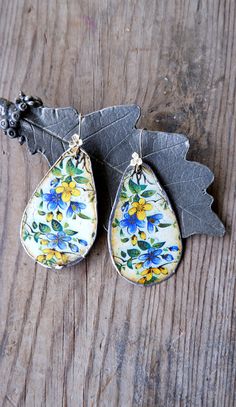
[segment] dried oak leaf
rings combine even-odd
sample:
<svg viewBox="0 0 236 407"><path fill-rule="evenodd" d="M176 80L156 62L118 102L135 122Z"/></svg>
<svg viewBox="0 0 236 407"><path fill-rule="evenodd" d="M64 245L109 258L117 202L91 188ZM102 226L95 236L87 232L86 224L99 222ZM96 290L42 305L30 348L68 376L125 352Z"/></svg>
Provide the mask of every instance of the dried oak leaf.
<svg viewBox="0 0 236 407"><path fill-rule="evenodd" d="M182 237L187 237L193 234L207 234L220 236L224 234L224 226L211 208L213 199L206 191L207 187L213 182L214 177L212 172L205 166L199 163L186 160L186 154L189 148L189 141L184 135L140 130L134 127L140 115L140 108L136 105L120 105L106 108L83 116L81 123L81 137L83 141L83 147L89 154L92 160L98 195L100 220L107 226L110 212L121 177L131 158L132 153L136 151L142 156L143 160L152 167L174 206L181 228ZM47 159L51 166L69 146L69 141L72 135L79 132L79 124L80 116L74 108L58 108L38 107L30 109L20 121L18 131L19 135L24 136L31 153L41 152Z"/></svg>

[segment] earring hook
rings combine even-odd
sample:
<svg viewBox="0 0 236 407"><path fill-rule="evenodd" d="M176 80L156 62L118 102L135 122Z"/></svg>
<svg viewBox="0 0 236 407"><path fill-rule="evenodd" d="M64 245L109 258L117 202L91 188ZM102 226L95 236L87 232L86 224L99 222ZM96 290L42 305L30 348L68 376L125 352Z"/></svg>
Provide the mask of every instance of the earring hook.
<svg viewBox="0 0 236 407"><path fill-rule="evenodd" d="M78 135L77 133L73 134L70 141L69 142L69 148L78 147L77 154L79 149L83 143L82 139L81 138L81 126L82 116L80 112L79 114L79 118Z"/></svg>

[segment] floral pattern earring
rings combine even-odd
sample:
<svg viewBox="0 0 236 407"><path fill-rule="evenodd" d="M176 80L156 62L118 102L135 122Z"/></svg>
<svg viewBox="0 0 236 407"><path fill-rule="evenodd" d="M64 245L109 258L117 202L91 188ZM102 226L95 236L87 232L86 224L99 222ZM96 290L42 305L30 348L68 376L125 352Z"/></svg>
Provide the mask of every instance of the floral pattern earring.
<svg viewBox="0 0 236 407"><path fill-rule="evenodd" d="M182 243L178 223L174 212L167 196L150 167L144 163L137 153L133 153L130 164L125 171L119 187L109 220L108 237L108 243L111 256L114 265L119 274L131 282L146 286L158 283L168 278L175 272L181 257L182 251Z"/></svg>
<svg viewBox="0 0 236 407"><path fill-rule="evenodd" d="M81 148L82 142L79 135L74 135L71 140L69 149L63 154L45 176L34 192L24 212L21 225L21 241L26 251L35 261L48 268L53 268L57 269L75 264L81 261L86 255L93 244L96 236L97 226L97 202L96 193L92 170L91 161L87 153Z"/></svg>

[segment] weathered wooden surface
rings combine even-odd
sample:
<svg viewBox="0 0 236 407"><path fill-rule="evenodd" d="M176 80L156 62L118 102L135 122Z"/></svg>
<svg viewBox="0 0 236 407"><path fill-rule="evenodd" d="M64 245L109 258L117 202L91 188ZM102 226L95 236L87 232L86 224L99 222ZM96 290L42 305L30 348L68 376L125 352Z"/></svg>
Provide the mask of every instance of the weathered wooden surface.
<svg viewBox="0 0 236 407"><path fill-rule="evenodd" d="M209 166L215 172L215 182L210 192L217 198L215 208L226 225L227 233L223 239L203 236L195 236L187 240L184 258L176 275L158 287L144 289L133 286L120 278L112 268L107 249L105 233L101 232L94 247L86 261L73 269L57 272L51 272L33 264L20 245L18 233L22 212L32 191L48 167L41 156L31 157L23 147L1 135L0 245L1 250L0 297L0 333L1 337L0 372L0 398L2 406L125 407L135 406L153 407L204 406L234 407L235 403L235 326L233 322L235 275L235 176L235 139L236 5L234 0L202 0L94 1L0 0L0 95L13 99L19 89L40 96L47 105L73 105L84 113L110 105L135 102L142 106L141 126L153 129L183 132L189 136L192 148L188 156Z"/></svg>

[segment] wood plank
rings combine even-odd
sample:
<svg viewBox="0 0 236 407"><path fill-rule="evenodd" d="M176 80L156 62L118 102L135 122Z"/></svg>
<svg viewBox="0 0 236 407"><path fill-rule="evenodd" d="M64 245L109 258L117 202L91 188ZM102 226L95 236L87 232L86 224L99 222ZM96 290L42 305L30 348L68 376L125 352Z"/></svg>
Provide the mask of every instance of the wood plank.
<svg viewBox="0 0 236 407"><path fill-rule="evenodd" d="M13 100L20 89L41 97L46 105L73 106L85 113L111 105L135 102L142 107L140 126L153 129L181 132L189 136L191 145L189 157L209 166L215 172L215 183L210 189L216 200L215 209L226 225L227 231L224 239L197 235L187 240L184 258L175 276L159 286L145 289L133 286L119 277L112 267L107 248L105 232L100 231L96 244L86 260L80 265L65 271L51 272L33 264L20 245L18 231L23 210L33 190L48 168L42 156L30 157L25 147L1 135L0 247L1 251L0 295L0 398L2 406L125 407L133 406L156 407L231 407L235 406L235 198L236 159L235 148L236 37L235 0L150 0L146 1L84 0L58 1L0 0L0 95Z"/></svg>

